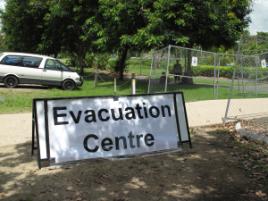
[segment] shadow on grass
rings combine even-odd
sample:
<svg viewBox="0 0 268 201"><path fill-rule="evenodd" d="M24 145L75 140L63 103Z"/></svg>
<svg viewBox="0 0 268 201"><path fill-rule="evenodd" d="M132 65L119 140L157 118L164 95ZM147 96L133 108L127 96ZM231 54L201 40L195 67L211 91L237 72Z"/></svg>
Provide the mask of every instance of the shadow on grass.
<svg viewBox="0 0 268 201"><path fill-rule="evenodd" d="M39 89L37 90L44 89L49 89L50 87L39 85L29 85L27 84L19 85L15 88L7 88L2 84L0 84L0 88L11 89Z"/></svg>
<svg viewBox="0 0 268 201"><path fill-rule="evenodd" d="M9 149L1 153L1 170L0 197L2 201L15 200L33 201L56 200L111 200L115 201L138 200L157 200L170 201L174 200L193 201L206 201L210 200L217 201L233 201L242 200L246 201L261 200L249 192L256 189L257 185L251 182L251 180L241 168L241 162L232 157L232 152L238 151L233 146L232 139L227 135L225 131L213 130L206 132L202 129L196 129L195 133L192 137L193 141L193 149L189 149L187 145L184 145L185 151L176 153L154 156L143 158L140 157L127 160L117 160L113 161L105 160L89 160L89 161L59 168L45 168L38 170L33 158L30 155L30 144L23 144L15 146L13 151Z"/></svg>

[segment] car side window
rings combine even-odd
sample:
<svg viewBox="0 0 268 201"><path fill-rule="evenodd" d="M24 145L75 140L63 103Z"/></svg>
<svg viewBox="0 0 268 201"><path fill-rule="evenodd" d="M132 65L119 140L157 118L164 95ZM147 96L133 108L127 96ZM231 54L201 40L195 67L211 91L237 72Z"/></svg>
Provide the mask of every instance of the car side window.
<svg viewBox="0 0 268 201"><path fill-rule="evenodd" d="M22 56L14 55L8 55L6 56L2 59L0 63L2 64L9 65L18 66L22 66Z"/></svg>
<svg viewBox="0 0 268 201"><path fill-rule="evenodd" d="M37 68L38 68L42 60L42 58L38 57L24 56L22 60L22 63L24 67Z"/></svg>
<svg viewBox="0 0 268 201"><path fill-rule="evenodd" d="M60 70L60 66L58 62L56 62L56 60L51 59L47 59L45 66L45 69L52 70Z"/></svg>

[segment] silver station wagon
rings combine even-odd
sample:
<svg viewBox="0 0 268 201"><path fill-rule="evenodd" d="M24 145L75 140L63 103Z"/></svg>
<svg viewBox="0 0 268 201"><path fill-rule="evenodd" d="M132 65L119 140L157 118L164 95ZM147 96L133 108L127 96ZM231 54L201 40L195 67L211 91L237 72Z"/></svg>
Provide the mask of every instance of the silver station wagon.
<svg viewBox="0 0 268 201"><path fill-rule="evenodd" d="M0 82L4 83L5 86L11 88L15 87L20 84L34 84L50 86L58 86L64 89L71 90L82 85L83 81L82 77L77 73L73 71L58 60L52 57L42 55L23 53L5 52L0 54Z"/></svg>

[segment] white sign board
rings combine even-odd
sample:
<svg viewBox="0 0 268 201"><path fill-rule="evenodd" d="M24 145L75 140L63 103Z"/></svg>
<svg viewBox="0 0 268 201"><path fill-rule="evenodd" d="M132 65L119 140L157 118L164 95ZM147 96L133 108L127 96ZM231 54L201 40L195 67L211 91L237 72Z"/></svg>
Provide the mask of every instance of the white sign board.
<svg viewBox="0 0 268 201"><path fill-rule="evenodd" d="M266 68L266 60L264 58L262 61L261 59L261 64L262 68Z"/></svg>
<svg viewBox="0 0 268 201"><path fill-rule="evenodd" d="M94 97L51 99L38 99L34 101L35 114L37 130L39 157L39 161L47 161L51 164L63 163L87 159L125 156L150 153L152 152L178 149L178 144L185 142L190 142L187 120L183 96L181 93L172 93L168 94L164 94L137 96L109 97Z"/></svg>
<svg viewBox="0 0 268 201"><path fill-rule="evenodd" d="M192 60L191 65L194 67L198 66L198 57L192 57Z"/></svg>

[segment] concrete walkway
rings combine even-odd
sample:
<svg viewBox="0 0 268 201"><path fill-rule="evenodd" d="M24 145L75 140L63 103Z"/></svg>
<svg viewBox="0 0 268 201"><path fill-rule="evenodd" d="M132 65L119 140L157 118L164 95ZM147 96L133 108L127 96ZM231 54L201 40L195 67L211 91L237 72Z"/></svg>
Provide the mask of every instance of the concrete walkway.
<svg viewBox="0 0 268 201"><path fill-rule="evenodd" d="M227 104L227 100L207 100L209 101L204 101L192 102L186 103L187 113L189 121L189 126L192 127L210 125L223 123L222 117L224 117ZM268 98L261 98L257 99L232 99L229 110L228 117L233 119L251 119L268 116Z"/></svg>
<svg viewBox="0 0 268 201"><path fill-rule="evenodd" d="M17 144L23 143L31 140L31 123L32 113L23 113L21 114L4 114L0 115L0 146L12 145ZM224 116L227 103L227 100L210 100L207 101L190 102L186 104L188 118L190 127L202 126L209 125L218 124L222 123L222 119ZM259 117L268 116L268 98L263 98L259 99L242 99L232 100L230 110L229 116L240 118L253 119Z"/></svg>

